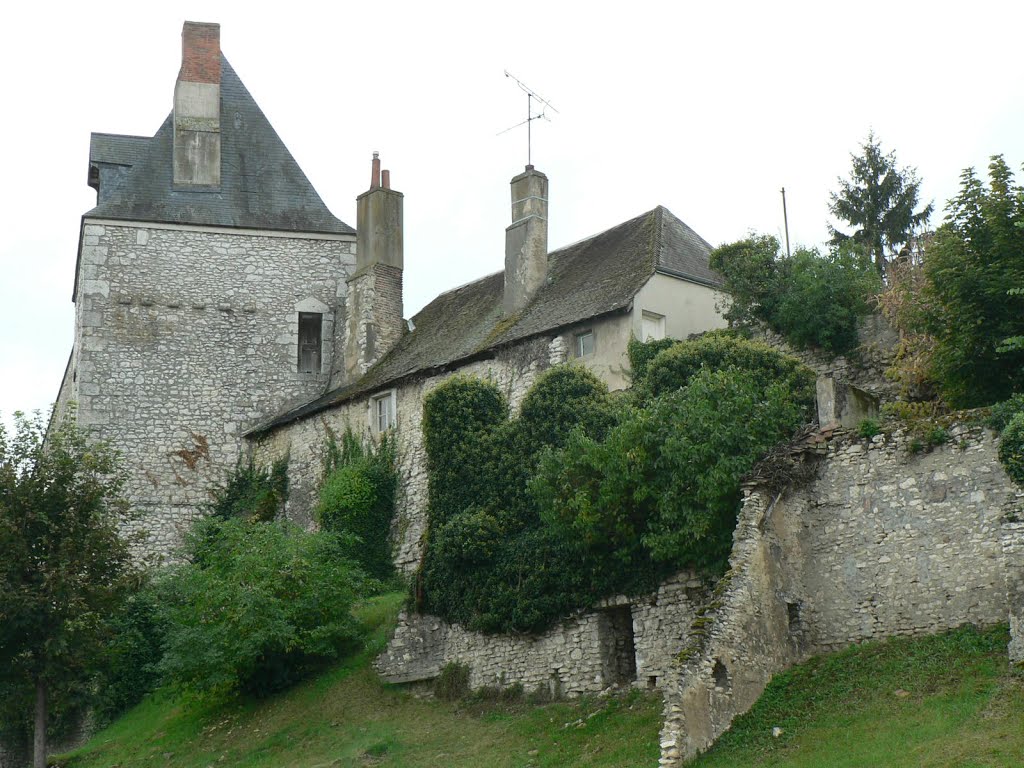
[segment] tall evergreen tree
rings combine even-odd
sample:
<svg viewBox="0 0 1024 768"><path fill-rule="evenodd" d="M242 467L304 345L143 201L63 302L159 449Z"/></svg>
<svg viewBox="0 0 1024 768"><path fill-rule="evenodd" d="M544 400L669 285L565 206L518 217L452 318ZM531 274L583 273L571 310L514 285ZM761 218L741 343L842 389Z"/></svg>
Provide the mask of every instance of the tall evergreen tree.
<svg viewBox="0 0 1024 768"><path fill-rule="evenodd" d="M900 168L897 164L894 152L884 153L878 139L870 132L860 154L851 154L852 165L850 179L838 178L839 191L830 193L830 213L854 228L849 234L828 225L834 245L851 239L869 253L880 274L884 274L886 260L896 253L899 247L909 242L915 231L926 224L933 211L933 204L929 202L921 211L914 211L918 203L920 183L914 168Z"/></svg>
<svg viewBox="0 0 1024 768"><path fill-rule="evenodd" d="M1012 393L1024 391L1024 350L1010 340L1024 335L1024 313L1016 288L1024 284L1024 188L1015 183L1012 171L1001 156L994 156L989 166L989 184L987 188L971 168L962 172L960 193L947 205L946 222L938 229L925 254L926 293L932 307L928 329L936 340L932 363L933 373L950 403L964 407L986 405L1009 397Z"/></svg>

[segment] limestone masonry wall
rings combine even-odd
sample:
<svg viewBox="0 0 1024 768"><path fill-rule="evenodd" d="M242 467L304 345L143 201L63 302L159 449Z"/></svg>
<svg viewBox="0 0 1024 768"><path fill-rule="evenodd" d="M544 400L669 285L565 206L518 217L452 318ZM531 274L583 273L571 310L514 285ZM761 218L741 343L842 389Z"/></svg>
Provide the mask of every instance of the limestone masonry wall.
<svg viewBox="0 0 1024 768"><path fill-rule="evenodd" d="M372 436L370 400L383 392L373 392L299 421L284 426L258 439L252 448L255 461L264 465L284 456L289 456L289 496L286 511L289 518L303 525L310 525L322 474L324 448L331 432L339 436L348 426L359 434ZM396 387L396 425L394 434L398 455L399 484L393 533L396 544L395 561L400 571L409 575L418 568L426 529L427 482L426 459L422 436L422 407L425 396L452 373L444 373L408 381ZM499 352L495 358L471 363L459 369L457 373L489 378L499 386L515 410L539 374L551 366L566 361L566 346L562 337L535 338Z"/></svg>
<svg viewBox="0 0 1024 768"><path fill-rule="evenodd" d="M587 693L597 693L611 686L627 684L651 688L660 687L699 607L707 594L704 583L693 574L683 573L663 583L656 593L632 601L622 596L605 601L600 609L572 617L542 635L488 635L472 632L432 616L403 613L391 643L375 663L378 672L388 681L399 683L436 679L446 664L455 663L469 667L471 689L521 684L528 691L544 690L553 695L572 697Z"/></svg>
<svg viewBox="0 0 1024 768"><path fill-rule="evenodd" d="M1024 491L1012 484L997 462L995 436L978 427L955 427L950 443L925 454L911 454L907 435L877 436L869 442L850 438L833 440L815 482L776 497L757 487L747 493L735 535L731 567L704 622L693 630L681 656L682 662L666 686L666 717L662 735L662 766L676 766L711 745L735 717L751 706L772 676L807 656L868 639L936 632L970 622L987 626L1010 619L1015 635L1010 647L1020 653L1021 577L1024 526L1017 522L1024 507Z"/></svg>
<svg viewBox="0 0 1024 768"><path fill-rule="evenodd" d="M223 229L85 222L76 294L76 336L72 373L80 420L122 452L129 479L126 489L131 505L142 512L141 526L149 532L149 548L165 554L177 541L184 526L210 498L209 493L236 464L245 428L294 401L321 394L330 375L335 311L344 298L345 281L354 264L354 237L347 236L256 233ZM323 372L297 373L297 313L311 307L323 309Z"/></svg>

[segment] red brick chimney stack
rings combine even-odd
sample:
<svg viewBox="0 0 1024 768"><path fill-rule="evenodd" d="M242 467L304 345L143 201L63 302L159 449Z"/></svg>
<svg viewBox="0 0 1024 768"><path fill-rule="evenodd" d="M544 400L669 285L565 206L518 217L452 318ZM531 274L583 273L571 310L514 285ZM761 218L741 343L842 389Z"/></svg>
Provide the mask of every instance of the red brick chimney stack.
<svg viewBox="0 0 1024 768"><path fill-rule="evenodd" d="M182 30L182 61L174 93L174 126L173 181L175 188L186 189L200 188L216 189L220 186L221 170L220 82L221 76L220 24L186 21Z"/></svg>

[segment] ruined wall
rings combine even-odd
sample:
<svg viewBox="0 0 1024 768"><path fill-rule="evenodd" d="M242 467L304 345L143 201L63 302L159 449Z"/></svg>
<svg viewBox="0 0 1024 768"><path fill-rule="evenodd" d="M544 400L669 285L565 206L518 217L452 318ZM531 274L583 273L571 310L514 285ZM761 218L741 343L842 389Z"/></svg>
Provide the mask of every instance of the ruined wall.
<svg viewBox="0 0 1024 768"><path fill-rule="evenodd" d="M355 261L353 236L282 234L211 228L85 221L76 294L75 366L80 421L121 451L129 476L126 492L132 505L143 513L140 525L150 533L149 548L163 554L176 543L182 530L237 461L245 428L292 402L321 394L329 378L335 308L344 297L345 281ZM297 373L298 311L323 311L322 374Z"/></svg>
<svg viewBox="0 0 1024 768"><path fill-rule="evenodd" d="M596 693L616 684L650 688L660 687L670 670L674 656L706 594L705 585L694 574L682 573L667 581L653 594L632 600L622 596L604 601L600 608L569 618L542 635L488 635L470 631L432 616L403 613L390 645L374 664L387 681L398 683L433 680L449 662L469 667L471 689L521 684L527 692L542 690L556 696L572 697L587 693Z"/></svg>
<svg viewBox="0 0 1024 768"><path fill-rule="evenodd" d="M343 404L277 429L257 440L253 447L253 457L259 464L268 464L278 458L289 456L289 496L286 511L288 517L303 525L309 525L322 475L324 449L330 433L341 435L348 426L359 434L371 436L370 399L381 392L372 392ZM400 571L409 574L418 569L427 522L427 482L426 459L422 436L422 401L430 391L452 374L446 373L412 380L396 387L396 425L394 434L398 455L399 483L394 532L396 542L395 561ZM539 374L551 366L566 361L566 343L561 337L529 340L499 352L495 359L473 362L459 369L457 373L487 378L497 383L515 410Z"/></svg>
<svg viewBox="0 0 1024 768"><path fill-rule="evenodd" d="M735 535L730 571L699 623L695 622L674 679L666 686L666 718L662 733L662 766L674 766L708 747L733 720L753 704L773 675L807 656L868 639L939 632L969 622L988 626L1017 616L1017 633L1011 647L1021 647L1019 619L1022 612L1020 585L1024 527L1014 522L1024 510L1024 492L1009 481L997 461L995 437L978 427L954 427L951 442L926 454L912 454L908 435L876 436L871 442L849 438L832 441L815 482L776 498L761 488L748 490Z"/></svg>

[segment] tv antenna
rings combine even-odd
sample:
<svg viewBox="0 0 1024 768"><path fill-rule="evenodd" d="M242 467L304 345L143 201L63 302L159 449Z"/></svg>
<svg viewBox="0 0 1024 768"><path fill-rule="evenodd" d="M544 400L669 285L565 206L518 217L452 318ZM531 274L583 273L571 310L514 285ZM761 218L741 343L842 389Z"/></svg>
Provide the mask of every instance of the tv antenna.
<svg viewBox="0 0 1024 768"><path fill-rule="evenodd" d="M545 112L549 109L558 114L557 109L547 100L542 97L505 69L504 74L506 78L511 78L523 92L527 94L528 100L527 119L500 132L496 135L501 135L523 125L527 125L528 145L528 166L532 165L532 121L539 119L550 120ZM533 105L534 99L542 106L541 111L535 115Z"/></svg>

